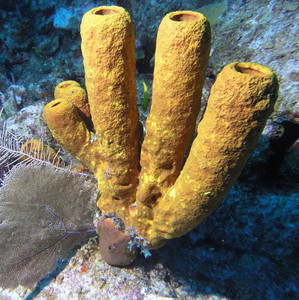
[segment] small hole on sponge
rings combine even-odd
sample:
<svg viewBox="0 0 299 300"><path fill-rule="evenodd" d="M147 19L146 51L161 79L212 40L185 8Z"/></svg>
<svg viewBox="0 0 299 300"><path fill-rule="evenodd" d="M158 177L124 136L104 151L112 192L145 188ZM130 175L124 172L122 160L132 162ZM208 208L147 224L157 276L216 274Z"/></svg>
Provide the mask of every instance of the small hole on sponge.
<svg viewBox="0 0 299 300"><path fill-rule="evenodd" d="M162 195L160 192L151 196L150 201L151 204L155 204L157 202L158 198L160 198Z"/></svg>
<svg viewBox="0 0 299 300"><path fill-rule="evenodd" d="M95 9L93 12L93 14L98 15L113 15L119 13L119 11L115 9L109 8L98 8L100 9Z"/></svg>
<svg viewBox="0 0 299 300"><path fill-rule="evenodd" d="M198 19L198 16L195 15L190 13L179 13L175 15L170 17L171 20L179 22L183 22L181 21L187 22L194 21Z"/></svg>
<svg viewBox="0 0 299 300"><path fill-rule="evenodd" d="M114 251L116 249L116 245L114 242L113 244L108 246L109 251Z"/></svg>
<svg viewBox="0 0 299 300"><path fill-rule="evenodd" d="M57 102L55 103L51 106L52 108L60 104L62 102Z"/></svg>

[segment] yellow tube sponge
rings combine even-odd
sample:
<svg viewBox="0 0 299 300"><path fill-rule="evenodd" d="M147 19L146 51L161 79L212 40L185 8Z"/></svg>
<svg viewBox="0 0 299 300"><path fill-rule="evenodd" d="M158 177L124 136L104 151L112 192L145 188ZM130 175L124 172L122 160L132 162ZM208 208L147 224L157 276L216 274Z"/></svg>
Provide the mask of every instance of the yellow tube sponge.
<svg viewBox="0 0 299 300"><path fill-rule="evenodd" d="M226 66L218 76L212 88L205 113L198 127L197 136L192 145L190 153L182 171L174 185L157 205L154 211L154 220L151 233L147 238L154 244L164 239L170 239L185 234L205 219L217 208L240 174L247 160L256 146L259 137L274 106L278 92L278 81L276 76L269 68L253 63L241 63L235 62Z"/></svg>
<svg viewBox="0 0 299 300"><path fill-rule="evenodd" d="M175 181L182 167L185 155L193 137L196 119L200 109L201 95L209 57L211 37L210 23L202 14L190 11L179 11L166 14L159 27L156 45L152 102L150 113L146 121L146 133L141 152L141 166L140 183L136 199L148 205L154 205L157 200Z"/></svg>
<svg viewBox="0 0 299 300"><path fill-rule="evenodd" d="M91 10L84 15L81 24L82 50L86 85L92 119L98 140L97 149L101 154L105 162L97 171L96 176L98 180L99 191L104 191L98 204L103 211L112 211L113 203L117 204L115 208L122 215L127 205L135 201L135 196L137 184L138 166L138 137L137 133L138 121L138 111L136 101L135 62L135 40L133 23L128 13L123 8L114 6L102 6Z"/></svg>
<svg viewBox="0 0 299 300"><path fill-rule="evenodd" d="M92 160L90 151L91 145L90 140L92 135L89 131L85 123L79 115L76 107L68 100L63 98L59 98L50 102L45 106L43 114L45 121L50 129L53 136L61 145L66 151L75 156L83 163L93 171L96 169L92 165Z"/></svg>
<svg viewBox="0 0 299 300"><path fill-rule="evenodd" d="M136 243L143 249L160 247L169 239L181 236L191 230L214 211L237 179L254 148L277 99L278 83L276 75L268 68L257 64L236 62L226 66L218 76L212 88L204 116L197 129L197 136L192 144L196 121L200 108L200 101L210 49L211 35L209 22L202 14L189 11L181 11L170 13L163 19L158 32L155 61L152 105L145 125L146 133L140 152L140 167L138 145L138 111L136 101L134 38L133 23L128 13L122 8L114 6L102 6L91 10L84 15L81 26L82 48L88 98L88 106L85 93L77 82L69 81L60 84L55 91L55 100L45 106L44 118L54 137L67 151L74 155L94 173L98 181L99 197L97 205L105 215L105 222L98 221L98 231L107 230L100 235L103 257L112 264L129 263L134 257L127 258L126 248L135 249ZM89 106L93 128L88 126L85 118L90 113L81 107ZM120 246L112 249L110 245L114 240ZM123 233L117 232L120 223ZM191 148L187 160L186 155L192 142ZM110 235L108 231L113 232L114 238Z"/></svg>

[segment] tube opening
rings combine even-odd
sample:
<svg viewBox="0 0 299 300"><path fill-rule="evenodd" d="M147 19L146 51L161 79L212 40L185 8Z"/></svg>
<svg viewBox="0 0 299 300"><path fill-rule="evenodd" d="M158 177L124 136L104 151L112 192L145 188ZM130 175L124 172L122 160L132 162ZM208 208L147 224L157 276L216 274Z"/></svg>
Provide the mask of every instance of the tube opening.
<svg viewBox="0 0 299 300"><path fill-rule="evenodd" d="M98 15L113 15L119 13L119 11L115 9L111 8L96 8L98 9L94 9L93 14Z"/></svg>
<svg viewBox="0 0 299 300"><path fill-rule="evenodd" d="M238 65L235 66L236 71L241 72L239 73L250 74L259 76L263 76L265 75L264 73L260 71L249 67L245 67Z"/></svg>
<svg viewBox="0 0 299 300"><path fill-rule="evenodd" d="M198 19L198 16L194 14L188 13L178 13L178 14L171 16L170 19L174 21L181 22L187 22L194 21Z"/></svg>
<svg viewBox="0 0 299 300"><path fill-rule="evenodd" d="M70 83L65 83L63 84L62 84L58 87L61 88L66 88L70 86Z"/></svg>

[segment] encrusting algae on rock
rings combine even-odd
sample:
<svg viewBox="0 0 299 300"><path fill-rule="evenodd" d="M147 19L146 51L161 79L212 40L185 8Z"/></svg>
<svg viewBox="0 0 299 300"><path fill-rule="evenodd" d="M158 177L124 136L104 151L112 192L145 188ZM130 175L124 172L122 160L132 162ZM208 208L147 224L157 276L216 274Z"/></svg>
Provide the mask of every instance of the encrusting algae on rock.
<svg viewBox="0 0 299 300"><path fill-rule="evenodd" d="M136 97L134 45L134 32L133 23L129 15L123 8L114 6L102 6L91 10L84 15L81 26L82 46L89 111L86 98L77 102L71 94L59 91L67 84L66 92L70 87L84 93L78 83L68 82L60 83L55 92L55 100L46 105L43 116L54 137L66 150L76 157L94 173L98 181L99 198L97 204L107 219L112 216L121 220L127 228L134 228L146 247L152 249L162 247L167 240L185 234L211 214L219 205L238 177L256 145L277 98L278 88L277 76L268 68L254 63L231 63L222 70L212 88L205 113L198 127L197 136L193 142L188 158L184 161L194 133L209 56L211 37L209 22L202 14L190 11L173 12L166 15L160 26L157 38L153 87L153 97L150 111L146 124L146 133L140 152L138 148L138 113ZM131 263L134 255L126 261L114 257L123 255L118 251L112 252L108 246L104 258L110 265ZM100 233L112 225L100 220L98 225L102 245L109 245L109 235ZM127 246L132 244L128 238L122 253L128 257ZM115 226L112 230L121 230L112 222ZM92 131L89 121L91 115Z"/></svg>

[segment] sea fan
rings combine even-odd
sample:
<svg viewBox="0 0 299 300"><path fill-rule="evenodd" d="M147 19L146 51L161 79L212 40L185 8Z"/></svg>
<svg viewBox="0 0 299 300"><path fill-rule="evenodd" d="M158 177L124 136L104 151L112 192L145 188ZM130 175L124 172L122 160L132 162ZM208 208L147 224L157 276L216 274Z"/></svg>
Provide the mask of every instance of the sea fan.
<svg viewBox="0 0 299 300"><path fill-rule="evenodd" d="M96 188L95 182L85 175L55 166L38 158L28 159L29 164L21 162L20 143L19 138L5 132L1 135L0 147L0 163L15 161L19 163L12 167L2 180L2 186L0 190L0 286L13 288L20 285L32 288L38 281L55 268L58 259L66 258L73 246L83 242L88 235L95 233L93 222L93 209L95 208Z"/></svg>

